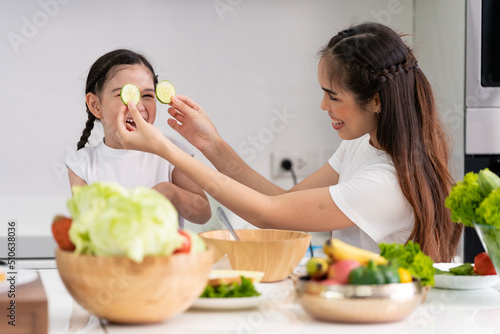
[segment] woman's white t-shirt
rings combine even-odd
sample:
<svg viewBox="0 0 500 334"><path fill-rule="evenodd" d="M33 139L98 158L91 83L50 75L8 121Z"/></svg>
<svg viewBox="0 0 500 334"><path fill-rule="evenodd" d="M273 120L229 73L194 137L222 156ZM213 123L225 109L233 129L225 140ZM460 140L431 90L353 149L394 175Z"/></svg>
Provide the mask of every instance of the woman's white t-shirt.
<svg viewBox="0 0 500 334"><path fill-rule="evenodd" d="M339 208L356 226L343 229L332 232L332 236L350 244L379 253L378 243L406 242L414 226L414 211L402 193L391 157L386 152L377 149L369 143L369 134L354 140L345 140L329 161L330 165L339 175L339 183L329 188L333 200Z"/></svg>

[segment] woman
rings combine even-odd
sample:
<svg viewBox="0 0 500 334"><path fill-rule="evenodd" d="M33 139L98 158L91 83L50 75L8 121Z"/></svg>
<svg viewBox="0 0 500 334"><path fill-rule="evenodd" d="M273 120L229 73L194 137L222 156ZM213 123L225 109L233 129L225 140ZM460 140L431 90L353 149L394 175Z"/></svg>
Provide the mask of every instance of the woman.
<svg viewBox="0 0 500 334"><path fill-rule="evenodd" d="M288 191L275 186L250 168L221 138L201 107L187 97L179 96L173 100L169 113L175 118L168 121L170 125L203 153L220 172L215 171L187 155L162 136L159 131L140 119L135 107L130 105L129 110L137 125L136 130L125 123L128 115L122 114L118 119L118 135L124 146L157 154L168 160L220 202L241 217L257 227L312 231L334 231L334 235L353 245L376 251L380 242L404 242L411 240L419 243L425 253L431 256L434 261L449 262L454 256L462 228L451 222L449 213L443 204L453 182L448 169L449 147L435 107L431 88L411 51L392 29L378 23L364 23L340 32L321 50L318 68L318 79L324 94L320 107L329 114L333 127L344 141L326 165Z"/></svg>

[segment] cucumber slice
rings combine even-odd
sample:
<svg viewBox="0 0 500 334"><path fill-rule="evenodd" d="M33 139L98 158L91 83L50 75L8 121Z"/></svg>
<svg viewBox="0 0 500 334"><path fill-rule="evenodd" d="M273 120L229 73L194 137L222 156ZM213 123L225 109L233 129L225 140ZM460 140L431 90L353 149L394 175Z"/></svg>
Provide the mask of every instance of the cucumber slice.
<svg viewBox="0 0 500 334"><path fill-rule="evenodd" d="M159 82L156 86L156 90L155 91L157 98L161 103L166 104L170 103L172 102L172 98L176 93L175 88L172 83L166 80L164 80Z"/></svg>
<svg viewBox="0 0 500 334"><path fill-rule="evenodd" d="M133 101L136 106L139 101L141 96L139 89L134 85L132 84L125 84L121 89L120 94L122 102L126 105L128 105L129 101Z"/></svg>

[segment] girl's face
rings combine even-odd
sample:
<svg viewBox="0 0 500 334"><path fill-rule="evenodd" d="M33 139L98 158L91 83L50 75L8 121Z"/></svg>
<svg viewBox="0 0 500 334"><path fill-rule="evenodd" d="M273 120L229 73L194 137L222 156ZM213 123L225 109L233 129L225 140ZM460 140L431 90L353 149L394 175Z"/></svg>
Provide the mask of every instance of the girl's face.
<svg viewBox="0 0 500 334"><path fill-rule="evenodd" d="M118 114L123 110L127 110L127 106L122 101L120 95L121 88L126 84L133 84L138 87L142 97L136 106L142 116L148 123L153 124L156 116L156 106L155 89L152 74L145 66L141 64L135 65L120 65L115 70L114 76L104 84L101 92L97 95L90 93L87 94L86 99L90 110L102 123L105 135L105 144L111 148L120 149L124 148L116 136L117 128L116 126ZM127 120L132 121L132 117L127 113ZM132 126L136 125L132 122Z"/></svg>
<svg viewBox="0 0 500 334"><path fill-rule="evenodd" d="M380 100L378 94L363 110L358 106L353 96L345 90L339 89L342 87L333 87L330 81L327 68L321 59L318 66L318 79L321 87L324 93L321 105L321 109L327 111L331 119L333 128L337 131L340 137L345 140L350 140L358 138L368 133L370 134L370 141L373 146L378 147L376 139L377 119L376 112L380 111Z"/></svg>

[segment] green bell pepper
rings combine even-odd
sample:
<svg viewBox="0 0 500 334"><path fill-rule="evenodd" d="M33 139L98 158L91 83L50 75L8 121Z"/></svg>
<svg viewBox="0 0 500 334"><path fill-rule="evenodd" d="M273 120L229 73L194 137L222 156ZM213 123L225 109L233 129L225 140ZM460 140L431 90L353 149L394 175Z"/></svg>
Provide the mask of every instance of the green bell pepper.
<svg viewBox="0 0 500 334"><path fill-rule="evenodd" d="M362 266L352 270L349 276L349 284L360 285L386 284L393 283L400 283L400 278L398 268L393 266L387 265L382 265L378 266L372 261L370 261L367 266Z"/></svg>

